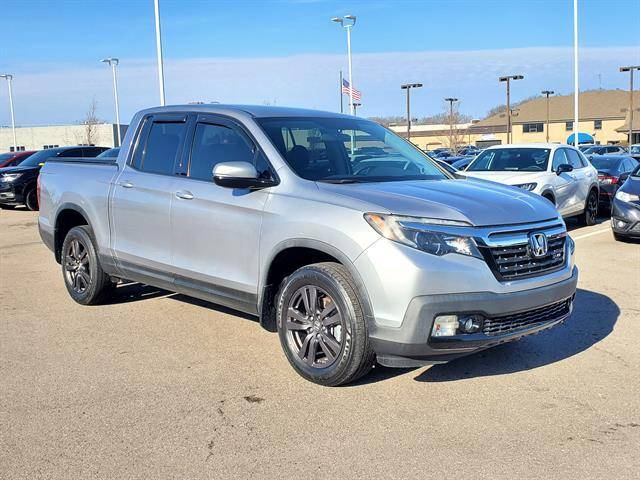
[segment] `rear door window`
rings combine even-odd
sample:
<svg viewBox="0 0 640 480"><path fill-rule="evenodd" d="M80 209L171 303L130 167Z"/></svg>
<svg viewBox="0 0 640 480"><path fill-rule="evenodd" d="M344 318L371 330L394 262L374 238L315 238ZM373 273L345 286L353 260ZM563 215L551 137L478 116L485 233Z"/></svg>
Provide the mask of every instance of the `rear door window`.
<svg viewBox="0 0 640 480"><path fill-rule="evenodd" d="M180 155L186 132L186 124L184 121L178 122L163 122L161 121L152 123L140 161L141 161L139 168L143 171L152 173L169 175L173 173L175 164Z"/></svg>

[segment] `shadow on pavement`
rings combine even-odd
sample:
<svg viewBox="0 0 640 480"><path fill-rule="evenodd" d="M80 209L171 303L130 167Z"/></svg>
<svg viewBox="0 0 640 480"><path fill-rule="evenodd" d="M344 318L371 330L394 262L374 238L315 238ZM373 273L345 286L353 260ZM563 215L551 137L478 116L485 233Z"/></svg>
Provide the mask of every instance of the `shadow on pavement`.
<svg viewBox="0 0 640 480"><path fill-rule="evenodd" d="M108 299L108 304L121 304L163 297L171 297L177 294L159 288L134 282L124 282L117 286L112 297Z"/></svg>
<svg viewBox="0 0 640 480"><path fill-rule="evenodd" d="M414 379L420 382L444 382L484 376L508 374L532 369L564 360L586 350L606 337L611 333L620 313L618 306L607 296L578 288L572 316L564 324L530 337L525 337L519 341L502 345L444 364L431 366Z"/></svg>
<svg viewBox="0 0 640 480"><path fill-rule="evenodd" d="M586 225L582 224L578 217L571 217L569 218L565 218L566 227L568 232L571 232L579 228L584 228ZM594 227L600 226L606 224L610 221L610 217L599 214L596 223Z"/></svg>

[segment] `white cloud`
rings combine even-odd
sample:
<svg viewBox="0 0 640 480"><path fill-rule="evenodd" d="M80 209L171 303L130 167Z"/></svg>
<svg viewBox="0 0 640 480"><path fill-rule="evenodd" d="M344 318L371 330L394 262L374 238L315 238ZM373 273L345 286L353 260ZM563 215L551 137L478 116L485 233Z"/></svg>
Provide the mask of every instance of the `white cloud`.
<svg viewBox="0 0 640 480"><path fill-rule="evenodd" d="M496 81L499 74L522 73L526 78L513 86L514 100L539 93L544 88L567 94L573 89L572 51L569 47L469 51L405 52L354 55L354 83L363 93L362 115L402 114L404 106L400 84L407 81L420 81L425 87L414 94L413 109L416 115L428 115L442 110L442 98L453 95L461 99L463 111L479 116L504 99L504 87ZM346 58L342 55L307 54L273 58L199 58L165 61L167 103L184 103L195 100L261 104L265 102L330 110L338 110L338 70L342 67L346 76ZM111 121L114 117L110 70L104 66L84 68L73 65L25 64L14 68L14 94L17 123L22 124L66 123L81 119L93 95L98 99L101 117ZM627 77L618 72L619 65L631 62L640 63L640 50L632 47L586 48L581 50L581 89L597 88L600 73L603 88L627 88ZM158 93L155 62L146 60L127 61L123 59L118 71L122 120L127 121L136 110L158 104ZM9 124L8 108L2 108L6 103L6 88L0 87L0 124Z"/></svg>

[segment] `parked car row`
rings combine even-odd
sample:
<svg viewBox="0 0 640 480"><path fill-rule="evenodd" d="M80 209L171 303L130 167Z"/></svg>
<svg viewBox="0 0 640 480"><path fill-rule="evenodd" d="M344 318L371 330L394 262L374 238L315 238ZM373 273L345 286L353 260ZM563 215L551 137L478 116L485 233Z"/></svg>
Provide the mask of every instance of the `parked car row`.
<svg viewBox="0 0 640 480"><path fill-rule="evenodd" d="M60 147L33 152L18 152L7 157L4 168L0 168L0 209L10 209L24 205L30 210L38 210L37 182L41 168L48 160L55 158L66 158L95 157L103 152L108 151L108 147L84 146L74 146L70 147Z"/></svg>

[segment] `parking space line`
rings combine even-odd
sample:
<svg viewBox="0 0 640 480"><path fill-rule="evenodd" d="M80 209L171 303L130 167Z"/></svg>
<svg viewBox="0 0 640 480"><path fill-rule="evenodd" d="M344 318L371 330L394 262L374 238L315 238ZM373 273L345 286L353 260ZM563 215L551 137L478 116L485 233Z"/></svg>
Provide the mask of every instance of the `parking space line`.
<svg viewBox="0 0 640 480"><path fill-rule="evenodd" d="M574 237L572 237L574 241L596 235L601 233L610 232L611 232L611 228L607 228L605 229L604 229L588 233Z"/></svg>

